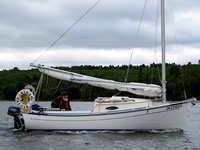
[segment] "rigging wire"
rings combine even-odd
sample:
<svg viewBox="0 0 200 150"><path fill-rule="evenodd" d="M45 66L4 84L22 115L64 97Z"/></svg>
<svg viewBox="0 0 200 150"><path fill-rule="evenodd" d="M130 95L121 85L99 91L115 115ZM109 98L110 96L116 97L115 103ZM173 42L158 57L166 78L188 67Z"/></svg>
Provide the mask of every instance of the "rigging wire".
<svg viewBox="0 0 200 150"><path fill-rule="evenodd" d="M136 40L137 42L139 32L143 18L146 7L148 0L145 0L145 1L142 13L138 27L135 38L134 43L134 47L136 44ZM132 48L131 54L128 65L127 71L125 77L125 82L127 82L129 74L131 59L132 61L133 50Z"/></svg>
<svg viewBox="0 0 200 150"><path fill-rule="evenodd" d="M169 2L170 16L171 14L172 22L173 30L174 34L175 42L177 46L176 49L178 56L178 61L180 57L179 54L179 46L178 48L179 43L177 39L176 32L175 31L174 18L172 14L174 14L172 12L171 1L170 0L167 2ZM182 82L183 89L184 91L183 90L184 94L184 98L187 99L187 97L185 87L183 75L182 69L180 64L179 68L180 66L180 70Z"/></svg>
<svg viewBox="0 0 200 150"><path fill-rule="evenodd" d="M99 4L101 0L97 0L88 10L75 21L69 28L56 39L43 53L41 53L37 59L33 61L33 64L37 61L51 48L65 35L69 32L70 32L72 28L82 20L94 7Z"/></svg>
<svg viewBox="0 0 200 150"><path fill-rule="evenodd" d="M42 85L44 74L45 73L42 73L39 80L36 90L35 95L37 103L39 100L41 91ZM36 96L37 96L37 97L36 98Z"/></svg>
<svg viewBox="0 0 200 150"><path fill-rule="evenodd" d="M160 14L159 11L160 13L159 5L160 7L159 0L157 0L156 16L155 23L155 44L154 42L155 46L155 50L154 48L155 53L155 57L156 61L155 59L156 65L156 66L159 78L160 84L162 82L161 79L161 77L158 65L157 52L157 43L158 39L157 41L158 29L159 15ZM153 69L154 65L152 68L152 76L151 83L153 83Z"/></svg>
<svg viewBox="0 0 200 150"><path fill-rule="evenodd" d="M48 76L47 74L46 88L46 90L47 94L52 96L56 94L56 92L57 92L62 80L61 79L55 88L51 88L49 85L49 83L48 79L49 81ZM48 89L52 90L56 90L52 93L50 93Z"/></svg>
<svg viewBox="0 0 200 150"><path fill-rule="evenodd" d="M117 96L122 93L121 92L121 91L120 91L114 95L112 96Z"/></svg>
<svg viewBox="0 0 200 150"><path fill-rule="evenodd" d="M92 92L93 86L91 86L89 96L89 100L91 100Z"/></svg>

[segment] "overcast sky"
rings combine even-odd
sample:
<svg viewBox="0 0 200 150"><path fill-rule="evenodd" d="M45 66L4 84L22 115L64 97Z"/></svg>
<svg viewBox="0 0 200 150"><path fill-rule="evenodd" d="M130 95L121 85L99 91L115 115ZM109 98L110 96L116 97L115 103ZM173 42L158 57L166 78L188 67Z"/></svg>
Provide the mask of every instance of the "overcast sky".
<svg viewBox="0 0 200 150"><path fill-rule="evenodd" d="M148 64L155 62L160 63L160 21L157 27L157 34L158 42L157 53L155 53L155 35L157 4L159 0L150 0L148 1L144 16L136 43L134 43L137 29L144 5L145 0L103 0L85 17L66 35L59 41L35 63L53 66L92 65L119 65L128 64L132 49L133 51L133 57L131 62L133 65ZM22 69L30 69L29 64L38 58L41 53L45 50L64 32L87 10L94 4L96 0L0 0L0 70L5 69L9 69L15 67ZM185 1L181 0L166 0L166 44L167 62L174 63L187 64L188 62L197 63L200 58L200 0L189 0ZM176 43L173 26L174 21L175 33L178 43ZM173 17L171 16L169 3L171 3L171 8Z"/></svg>

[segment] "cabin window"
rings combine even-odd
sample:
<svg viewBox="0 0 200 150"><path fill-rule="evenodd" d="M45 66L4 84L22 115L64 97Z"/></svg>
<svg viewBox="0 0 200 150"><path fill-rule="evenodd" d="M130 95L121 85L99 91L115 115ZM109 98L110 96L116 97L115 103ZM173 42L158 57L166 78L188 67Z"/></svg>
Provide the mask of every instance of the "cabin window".
<svg viewBox="0 0 200 150"><path fill-rule="evenodd" d="M115 110L119 108L115 106L114 106L110 106L105 109L110 110Z"/></svg>

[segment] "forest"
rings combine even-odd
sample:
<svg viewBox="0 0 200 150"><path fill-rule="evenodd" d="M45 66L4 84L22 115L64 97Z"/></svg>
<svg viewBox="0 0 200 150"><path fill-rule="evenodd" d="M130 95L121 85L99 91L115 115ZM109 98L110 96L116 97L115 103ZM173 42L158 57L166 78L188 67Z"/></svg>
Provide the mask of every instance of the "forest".
<svg viewBox="0 0 200 150"><path fill-rule="evenodd" d="M200 100L200 65L188 63L187 65L178 65L173 63L171 64L166 64L167 80L167 100L181 100L185 99L184 88L186 93L187 98L195 97ZM40 100L51 100L60 94L61 91L67 91L70 100L89 101L93 101L97 97L111 96L115 95L120 91L114 90L109 90L88 85L78 84L65 81L61 81L45 75L43 80L41 93L40 96ZM36 88L41 75L41 74L37 69L25 70L21 70L16 67L12 68L14 69L0 71L0 100L14 100L17 92L24 88L28 84L29 84ZM60 67L54 67L56 68L69 71L91 76L105 79L109 79L117 81L124 82L126 73L128 67L127 65L117 66L109 65L111 66L96 66L86 65L84 66ZM138 66L130 66L128 81L129 82L151 83L161 85L161 64L143 65ZM121 92L119 95L134 97L139 97L139 96L124 92Z"/></svg>

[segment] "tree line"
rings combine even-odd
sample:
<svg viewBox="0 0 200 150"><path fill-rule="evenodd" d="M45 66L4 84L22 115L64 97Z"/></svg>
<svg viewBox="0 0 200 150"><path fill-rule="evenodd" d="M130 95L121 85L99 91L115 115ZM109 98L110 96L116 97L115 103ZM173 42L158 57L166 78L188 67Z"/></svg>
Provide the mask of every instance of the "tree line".
<svg viewBox="0 0 200 150"><path fill-rule="evenodd" d="M166 64L167 78L167 96L168 100L181 100L185 99L184 88L186 92L187 98L196 97L200 100L200 65L188 63L187 65L179 65L172 63L174 64ZM104 97L115 95L120 91L114 90L109 90L88 85L80 84L73 83L65 81L61 81L45 75L43 81L41 93L40 100L51 100L60 94L61 91L65 91L68 93L70 100L93 101L97 97ZM41 74L37 69L25 70L21 70L16 67L12 68L14 69L0 71L0 100L14 100L17 93L19 91L25 87L25 85L30 84L36 88L41 75ZM86 65L84 66L60 67L55 68L73 72L74 72L95 77L123 82L125 81L125 77L128 66L127 65L117 66L109 65L111 66L96 66ZM161 64L143 65L138 66L130 66L128 81L129 82L151 83L161 85ZM135 97L139 97L138 96L125 92L121 92L120 95ZM59 85L58 89L56 87Z"/></svg>

